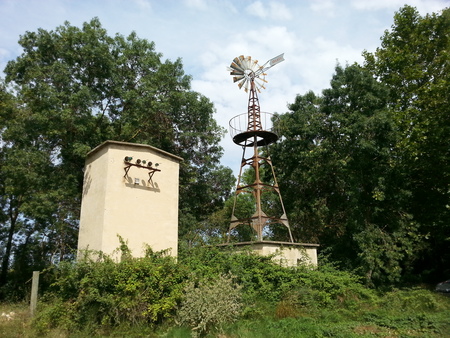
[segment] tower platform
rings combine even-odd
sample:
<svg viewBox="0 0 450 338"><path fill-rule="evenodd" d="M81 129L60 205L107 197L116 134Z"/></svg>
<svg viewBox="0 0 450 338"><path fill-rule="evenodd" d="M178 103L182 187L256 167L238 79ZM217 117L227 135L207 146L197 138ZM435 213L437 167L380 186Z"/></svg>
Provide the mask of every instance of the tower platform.
<svg viewBox="0 0 450 338"><path fill-rule="evenodd" d="M231 119L229 123L229 131L234 143L241 146L247 147L251 147L255 146L255 138L257 146L265 146L274 143L278 140L278 136L273 127L273 120L277 117L273 114L265 112L260 112L259 116L261 123L260 129L252 130L248 130L248 113L238 115Z"/></svg>

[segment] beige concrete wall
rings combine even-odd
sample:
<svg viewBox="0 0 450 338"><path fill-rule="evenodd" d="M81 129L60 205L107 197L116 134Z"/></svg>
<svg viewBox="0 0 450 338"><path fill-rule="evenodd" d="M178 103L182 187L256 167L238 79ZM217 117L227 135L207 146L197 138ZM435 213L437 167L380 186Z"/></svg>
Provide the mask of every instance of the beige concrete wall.
<svg viewBox="0 0 450 338"><path fill-rule="evenodd" d="M290 267L295 266L302 264L306 264L316 266L318 265L317 254L317 246L289 245L285 245L266 243L262 242L257 244L253 246L253 250L257 252L262 255L267 256L275 254L276 256L272 259L277 262L281 265Z"/></svg>
<svg viewBox="0 0 450 338"><path fill-rule="evenodd" d="M317 250L319 246L318 244L300 243L269 241L259 241L257 242L243 242L217 245L220 246L232 246L238 249L244 247L249 248L253 251L261 255L266 256L275 255L273 260L283 266L288 267L294 267L303 264L318 266Z"/></svg>
<svg viewBox="0 0 450 338"><path fill-rule="evenodd" d="M155 251L170 249L170 254L176 257L178 242L178 205L179 165L181 158L149 146L121 142L107 141L89 153L86 160L82 203L80 221L78 249L99 250L107 254L112 254L120 245L118 234L128 243L134 257L140 257L144 255L146 243ZM125 178L124 159L127 155L133 157L132 164L138 159L159 163L160 172L155 172L150 183L147 169L131 166Z"/></svg>

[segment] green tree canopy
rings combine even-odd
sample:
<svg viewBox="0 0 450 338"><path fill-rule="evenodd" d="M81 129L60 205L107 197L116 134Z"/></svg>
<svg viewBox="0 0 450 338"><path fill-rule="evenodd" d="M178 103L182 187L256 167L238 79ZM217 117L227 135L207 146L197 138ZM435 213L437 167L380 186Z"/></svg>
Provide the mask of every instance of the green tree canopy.
<svg viewBox="0 0 450 338"><path fill-rule="evenodd" d="M22 182L29 190L14 192L10 200L34 197L37 205L47 207L40 216L31 208L16 204L18 217L30 219L31 224L42 223L41 234L46 233L51 225L55 226L55 217L71 228L77 226L83 175L82 170L87 152L105 140L113 140L149 144L184 158L180 173L180 221L186 228L203 219L221 205L227 197L233 181L231 170L218 164L224 150L218 144L225 131L215 122L213 105L209 99L190 89L191 77L184 74L181 60L163 62L161 54L155 51L154 43L138 38L134 32L127 37L117 34L111 38L96 18L79 28L72 26L67 22L53 31L40 29L35 32L27 32L20 37L19 43L23 50L21 55L8 63L5 69L6 79L0 95L8 99L0 108L3 166L12 166L12 171L24 165L18 162L21 151L27 153L30 169L27 174L34 175L38 185ZM13 231L16 241L20 236L9 220L2 221L2 232ZM12 204L6 201L3 205L3 214ZM65 242L73 248L76 239L68 242L66 237ZM68 232L57 228L59 237ZM42 194L33 192L42 186ZM49 238L43 235L40 242L44 242ZM5 183L12 178L2 177ZM46 165L41 171L41 162Z"/></svg>
<svg viewBox="0 0 450 338"><path fill-rule="evenodd" d="M274 161L278 166L280 185L284 195L294 236L299 241L319 242L330 252L333 258L340 261L349 269L359 268L370 283L393 282L399 280L404 266L404 262L411 258L408 248L418 240L414 226L409 223L409 215L403 210L405 193L402 189L402 178L392 160L395 156L393 149L397 137L392 118L387 107L388 89L374 79L369 72L356 64L348 67L337 66L329 88L319 97L312 93L297 97L295 103L290 106L291 112L281 116L282 141L273 147Z"/></svg>
<svg viewBox="0 0 450 338"><path fill-rule="evenodd" d="M410 212L420 224L422 234L428 237L426 244L427 248L422 254L423 260L422 265L417 269L430 271L435 278L442 278L450 272L449 268L450 254L448 250L450 242L450 85L450 9L445 9L441 12L421 16L415 8L406 5L395 14L392 29L384 33L381 45L374 53L365 52L365 67L373 73L378 80L386 84L389 89L389 105L392 110L396 127L401 135L396 146L399 162L403 167L402 171L408 175L409 189L412 193L412 201L409 207Z"/></svg>
<svg viewBox="0 0 450 338"><path fill-rule="evenodd" d="M310 93L298 96L287 114L281 115L279 126L283 140L273 147L272 151L279 173L279 179L296 240L318 241L330 252L332 257L350 268L359 268L372 283L390 283L411 278L433 281L447 277L450 258L448 251L450 236L450 168L449 164L450 140L449 99L450 95L450 39L448 34L450 26L450 10L421 16L415 8L406 5L395 14L393 27L383 35L381 46L374 53L364 52L365 65L338 66L331 82L331 88L324 90L321 96Z"/></svg>

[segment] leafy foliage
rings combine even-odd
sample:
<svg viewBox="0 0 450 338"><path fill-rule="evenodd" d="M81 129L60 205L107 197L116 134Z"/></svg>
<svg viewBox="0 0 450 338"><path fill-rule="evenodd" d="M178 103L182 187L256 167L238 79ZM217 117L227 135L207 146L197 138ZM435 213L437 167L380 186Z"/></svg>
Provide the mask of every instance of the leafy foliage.
<svg viewBox="0 0 450 338"><path fill-rule="evenodd" d="M42 311L37 319L39 329L44 331L52 327L60 326L67 330L81 329L87 327L94 330L98 327L108 328L123 325L135 325L146 323L150 325L160 323L166 318L171 317L175 312L177 303L181 298L185 274L183 269L178 269L175 260L171 257L164 256L164 252L153 254L150 250L145 258L136 259L130 258L117 263L107 256L100 254L98 261L88 257L93 254L89 254L83 259L76 263L61 263L56 275L56 279L46 300L52 303Z"/></svg>
<svg viewBox="0 0 450 338"><path fill-rule="evenodd" d="M383 35L381 47L374 53L364 52L365 65L337 66L329 87L320 96L311 92L297 96L288 113L280 115L277 126L282 140L271 149L292 230L296 241L316 242L325 247L332 260L341 262L343 267L356 270L372 285L392 285L403 281L416 282L422 278L434 281L445 278L448 273L449 207L449 150L448 92L450 88L447 67L449 46L448 30L450 14L448 8L439 13L421 17L416 9L406 5L395 14L393 27Z"/></svg>
<svg viewBox="0 0 450 338"><path fill-rule="evenodd" d="M100 336L122 335L131 336L164 334L168 336L191 335L213 336L220 333L247 336L251 332L253 336L297 336L296 332L303 332L305 337L320 332L337 336L352 336L353 330L374 331L380 334L411 333L442 333L449 324L444 310L448 305L449 298L423 289L395 290L382 294L366 287L356 275L341 271L328 264L324 264L315 269L309 267L285 268L273 263L270 259L246 252L237 252L205 247L192 249L183 253L177 263L162 252L149 252L145 258L137 259L130 258L114 263L110 258L100 255L98 260L86 259L73 264L63 262L51 275L55 278L52 288L45 296L41 302L33 325L37 333L48 335L52 332L63 332L67 335ZM187 334L184 329L176 328L179 324L190 328Z"/></svg>
<svg viewBox="0 0 450 338"><path fill-rule="evenodd" d="M394 160L397 155L394 147L398 138L391 114L387 106L387 89L382 83L376 82L368 71L357 65L344 67L338 66L331 82L331 88L323 91L323 95L319 97L312 93L297 97L296 102L290 106L292 112L280 116L280 128L283 140L273 147L274 162L278 163L278 174L281 188L286 196L286 206L294 235L298 241L320 242L331 254L332 259L340 261L349 269L359 268L369 283L391 283L399 281L404 268L413 257L410 248L420 241L421 237L417 232L417 226L404 206L408 199L408 192L405 188L403 176Z"/></svg>
<svg viewBox="0 0 450 338"><path fill-rule="evenodd" d="M35 269L40 269L51 262L70 258L71 250L75 249L82 187L84 159L87 153L105 140L113 140L149 144L184 158L180 171L180 234L187 237L195 226L222 205L228 195L233 179L231 170L218 164L223 151L218 144L225 131L214 121L214 105L204 96L190 89L191 77L184 74L181 61L162 60L162 55L156 52L154 43L138 38L134 32L126 37L119 35L109 36L96 17L80 28L66 23L52 31L40 29L36 32L27 32L20 37L19 43L23 50L22 55L8 63L5 69L6 78L0 87L1 103L0 108L1 140L0 158L3 174L0 183L1 204L0 230L1 242L5 242L0 285L6 284L9 269L13 263L25 272L25 266L20 265L27 260L11 262L11 257L27 256L39 256L39 263L33 264Z"/></svg>
<svg viewBox="0 0 450 338"><path fill-rule="evenodd" d="M444 278L449 273L448 266L449 259L448 250L450 236L449 209L450 163L449 151L450 147L449 98L450 83L449 72L450 39L447 33L450 27L450 11L447 7L441 12L421 16L416 9L410 6L404 6L395 14L393 29L384 33L381 46L373 53L365 52L365 67L389 88L389 104L399 137L396 147L396 162L408 182L407 189L412 193L407 210L420 226L419 231L427 240L423 241L420 254L421 260L415 271L428 270L434 278Z"/></svg>
<svg viewBox="0 0 450 338"><path fill-rule="evenodd" d="M228 276L220 275L217 279L208 281L199 281L197 286L194 281L189 282L184 289L184 296L177 313L177 321L180 325L191 327L194 332L200 334L210 331L211 329L220 330L222 325L231 323L239 317L242 306L240 293L241 287L233 282L232 276Z"/></svg>

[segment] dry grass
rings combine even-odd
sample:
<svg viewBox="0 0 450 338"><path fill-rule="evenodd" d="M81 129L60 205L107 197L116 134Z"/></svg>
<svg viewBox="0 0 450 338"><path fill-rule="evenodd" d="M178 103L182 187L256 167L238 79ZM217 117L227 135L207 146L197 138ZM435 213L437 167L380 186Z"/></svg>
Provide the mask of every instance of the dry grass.
<svg viewBox="0 0 450 338"><path fill-rule="evenodd" d="M0 337L6 338L19 337L31 337L33 336L30 329L31 318L30 317L29 305L25 303L14 303L16 304L0 303Z"/></svg>
<svg viewBox="0 0 450 338"><path fill-rule="evenodd" d="M33 338L38 336L32 326L32 321L30 315L30 307L28 303L16 303L12 304L6 303L0 303L0 338ZM67 333L58 329L52 329L44 336L47 338L63 338L68 337Z"/></svg>

